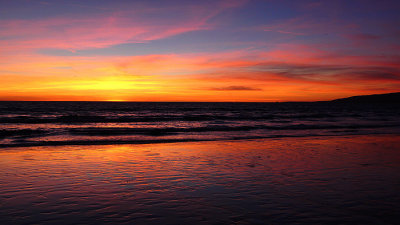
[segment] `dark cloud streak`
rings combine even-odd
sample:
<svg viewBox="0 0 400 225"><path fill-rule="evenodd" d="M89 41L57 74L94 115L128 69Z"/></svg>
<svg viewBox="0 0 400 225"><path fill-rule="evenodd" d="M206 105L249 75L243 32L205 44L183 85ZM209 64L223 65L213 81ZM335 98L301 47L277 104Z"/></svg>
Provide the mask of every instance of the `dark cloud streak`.
<svg viewBox="0 0 400 225"><path fill-rule="evenodd" d="M400 81L400 69L389 67L360 67L341 65L307 65L285 64L266 64L256 66L256 71L261 71L266 72L287 78L309 80L335 80L339 79L358 80L387 80Z"/></svg>
<svg viewBox="0 0 400 225"><path fill-rule="evenodd" d="M224 91L259 91L263 90L259 88L255 88L246 86L226 86L228 87L212 88L209 90Z"/></svg>

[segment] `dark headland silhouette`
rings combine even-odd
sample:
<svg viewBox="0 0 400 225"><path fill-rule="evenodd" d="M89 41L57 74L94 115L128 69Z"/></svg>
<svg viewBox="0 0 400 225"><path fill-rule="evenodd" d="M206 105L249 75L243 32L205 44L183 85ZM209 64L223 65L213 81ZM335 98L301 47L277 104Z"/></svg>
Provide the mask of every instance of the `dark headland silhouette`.
<svg viewBox="0 0 400 225"><path fill-rule="evenodd" d="M330 101L330 102L347 103L400 103L400 92L396 92L394 93L379 94L367 95L355 96L344 98L342 98Z"/></svg>

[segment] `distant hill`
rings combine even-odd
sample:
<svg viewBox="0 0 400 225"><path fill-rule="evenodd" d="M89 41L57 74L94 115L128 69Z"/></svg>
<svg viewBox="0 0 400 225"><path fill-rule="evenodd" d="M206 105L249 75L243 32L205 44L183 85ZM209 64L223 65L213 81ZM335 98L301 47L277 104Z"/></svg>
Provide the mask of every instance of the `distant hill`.
<svg viewBox="0 0 400 225"><path fill-rule="evenodd" d="M370 95L354 96L346 98L337 99L330 102L334 102L353 103L395 103L400 104L400 92L395 92L397 93L378 94Z"/></svg>

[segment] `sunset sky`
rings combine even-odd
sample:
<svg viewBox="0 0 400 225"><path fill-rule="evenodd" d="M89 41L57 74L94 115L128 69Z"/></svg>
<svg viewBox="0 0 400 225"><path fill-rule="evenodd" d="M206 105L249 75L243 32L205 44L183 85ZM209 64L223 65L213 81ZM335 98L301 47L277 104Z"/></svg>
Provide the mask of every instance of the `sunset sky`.
<svg viewBox="0 0 400 225"><path fill-rule="evenodd" d="M347 0L326 1L236 0L167 1L155 0L133 1L86 0L0 0L0 100L142 101L303 101L326 100L357 95L396 92L400 90L400 2L396 0L391 1Z"/></svg>

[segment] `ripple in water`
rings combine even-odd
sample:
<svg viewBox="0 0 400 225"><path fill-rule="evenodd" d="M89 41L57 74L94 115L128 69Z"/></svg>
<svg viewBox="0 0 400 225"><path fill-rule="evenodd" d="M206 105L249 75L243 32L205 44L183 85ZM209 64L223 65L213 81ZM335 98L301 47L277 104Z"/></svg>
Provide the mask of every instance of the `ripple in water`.
<svg viewBox="0 0 400 225"><path fill-rule="evenodd" d="M395 224L399 222L400 196L400 170L400 136L349 136L338 137L263 139L248 141L237 141L136 145L76 146L7 148L0 151L0 224L106 224L110 223L131 224L354 224Z"/></svg>

